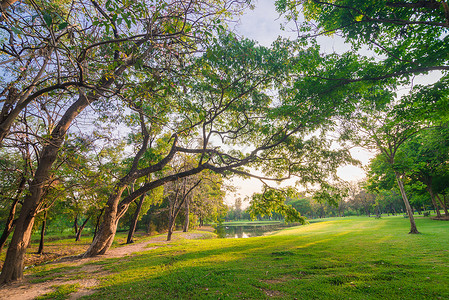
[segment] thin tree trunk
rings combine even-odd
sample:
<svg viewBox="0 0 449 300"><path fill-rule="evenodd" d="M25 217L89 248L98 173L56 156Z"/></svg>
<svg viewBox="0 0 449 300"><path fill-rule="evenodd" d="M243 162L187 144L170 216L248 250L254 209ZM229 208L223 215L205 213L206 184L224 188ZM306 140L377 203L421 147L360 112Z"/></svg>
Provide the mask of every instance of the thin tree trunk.
<svg viewBox="0 0 449 300"><path fill-rule="evenodd" d="M395 174L397 181L406 209L407 213L409 217L410 223L411 228L409 233L412 234L418 234L419 232L417 229L414 218L412 209L410 205L404 188L403 183L400 177L400 174L396 171L395 170Z"/></svg>
<svg viewBox="0 0 449 300"><path fill-rule="evenodd" d="M11 222L8 222L5 226L5 228L3 232L1 237L0 238L0 252L1 252L9 236L13 229L15 224L15 220L11 220Z"/></svg>
<svg viewBox="0 0 449 300"><path fill-rule="evenodd" d="M429 193L431 197L431 200L437 215L437 218L441 218L441 216L440 209L435 199L435 196L431 187L432 186L427 185L426 188Z"/></svg>
<svg viewBox="0 0 449 300"><path fill-rule="evenodd" d="M90 217L89 215L79 228L77 228L76 236L75 241L80 241L81 237L81 234L85 226L90 218Z"/></svg>
<svg viewBox="0 0 449 300"><path fill-rule="evenodd" d="M46 226L47 216L47 210L45 210L44 214L44 218L42 224L40 238L39 248L38 249L37 254L41 254L43 253L44 245L44 238Z"/></svg>
<svg viewBox="0 0 449 300"><path fill-rule="evenodd" d="M442 206L446 217L449 217L449 215L447 207L444 201L442 201L438 194L435 194L436 197L439 202Z"/></svg>
<svg viewBox="0 0 449 300"><path fill-rule="evenodd" d="M10 210L8 217L6 221L5 227L1 237L0 238L0 252L1 252L8 238L14 227L15 223L14 217L17 205L19 200L16 198L11 207Z"/></svg>
<svg viewBox="0 0 449 300"><path fill-rule="evenodd" d="M186 187L185 185L183 186L184 192L180 201L177 206L176 202L177 196L175 196L174 202L170 203L169 214L169 229L167 237L167 241L171 241L171 235L172 235L176 219L180 211L182 206L184 205L188 198L190 193L197 187L202 180L200 179L191 187L189 189L186 193L185 189Z"/></svg>
<svg viewBox="0 0 449 300"><path fill-rule="evenodd" d="M77 235L78 231L78 215L76 215L74 221L74 227L75 235Z"/></svg>
<svg viewBox="0 0 449 300"><path fill-rule="evenodd" d="M25 187L26 180L26 176L23 174L17 190L16 196L11 206L8 217L6 221L5 227L1 237L0 238L0 252L1 252L5 244L7 239L12 231L14 227L16 220L14 220L15 212L16 214L17 205L19 202L20 196L22 193Z"/></svg>
<svg viewBox="0 0 449 300"><path fill-rule="evenodd" d="M94 240L97 234L99 227L99 226L101 219L102 216L104 211L104 209L103 207L100 211L100 213L98 217L97 218L96 222L93 236L93 240Z"/></svg>
<svg viewBox="0 0 449 300"><path fill-rule="evenodd" d="M140 197L140 200L138 204L132 220L131 225L129 229L127 240L127 244L133 243L133 237L137 223L140 212L144 201L145 195L146 194L142 194Z"/></svg>
<svg viewBox="0 0 449 300"><path fill-rule="evenodd" d="M189 222L190 206L190 200L188 199L186 199L185 204L185 220L184 225L183 232L188 232L189 226Z"/></svg>
<svg viewBox="0 0 449 300"><path fill-rule="evenodd" d="M174 211L172 212L170 209L169 214L169 222L168 226L167 241L171 241L171 239L174 227L174 222L176 218L174 215L173 217Z"/></svg>

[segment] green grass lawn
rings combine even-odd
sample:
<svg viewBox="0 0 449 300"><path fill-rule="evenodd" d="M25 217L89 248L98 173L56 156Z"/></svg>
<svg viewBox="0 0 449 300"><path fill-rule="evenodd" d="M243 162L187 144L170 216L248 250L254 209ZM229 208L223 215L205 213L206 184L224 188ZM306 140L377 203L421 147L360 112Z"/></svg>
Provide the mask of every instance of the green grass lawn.
<svg viewBox="0 0 449 300"><path fill-rule="evenodd" d="M449 299L449 223L422 218L416 220L420 235L408 235L409 221L401 216L377 219L364 217L353 217L315 223L304 226L289 228L270 236L246 239L179 240L167 245L124 259L110 259L98 262L109 274L101 278L100 288L92 295L85 298L94 299L264 299L268 298L295 299Z"/></svg>

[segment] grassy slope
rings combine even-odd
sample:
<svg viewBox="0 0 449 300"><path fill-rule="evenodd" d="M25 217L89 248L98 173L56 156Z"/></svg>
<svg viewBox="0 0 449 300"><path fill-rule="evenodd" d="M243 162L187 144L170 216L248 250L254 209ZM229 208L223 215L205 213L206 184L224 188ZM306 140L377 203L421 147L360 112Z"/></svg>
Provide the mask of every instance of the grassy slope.
<svg viewBox="0 0 449 300"><path fill-rule="evenodd" d="M272 297L292 299L449 299L449 223L418 218L417 223L422 235L408 235L409 222L401 216L380 219L368 218L347 218L287 229L273 236L245 239L184 240L124 259L111 259L100 263L113 274L102 279L101 289L89 297L96 299L241 299L260 299Z"/></svg>

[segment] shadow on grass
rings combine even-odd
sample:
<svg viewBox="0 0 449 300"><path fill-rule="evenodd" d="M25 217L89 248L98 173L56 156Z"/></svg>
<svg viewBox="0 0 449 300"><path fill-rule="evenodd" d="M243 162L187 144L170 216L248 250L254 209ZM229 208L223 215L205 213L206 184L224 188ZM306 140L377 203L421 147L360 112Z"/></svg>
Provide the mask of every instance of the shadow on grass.
<svg viewBox="0 0 449 300"><path fill-rule="evenodd" d="M249 239L223 240L181 241L131 257L126 260L110 259L103 262L102 266L113 274L103 277L101 286L96 293L88 297L94 299L259 299L269 298L296 299L449 299L448 255L436 255L446 250L449 239L443 232L449 228L424 221L420 224L430 233L416 238L406 234L407 223L402 220L385 218L380 220L368 220L363 224L359 221L331 222L325 225L318 223L315 228L288 230L289 234Z"/></svg>

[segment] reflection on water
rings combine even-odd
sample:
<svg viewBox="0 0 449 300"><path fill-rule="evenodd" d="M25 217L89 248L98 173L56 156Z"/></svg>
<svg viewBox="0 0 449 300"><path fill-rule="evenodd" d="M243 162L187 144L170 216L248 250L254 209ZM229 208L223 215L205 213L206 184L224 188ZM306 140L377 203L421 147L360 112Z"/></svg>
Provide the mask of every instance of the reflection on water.
<svg viewBox="0 0 449 300"><path fill-rule="evenodd" d="M276 224L262 225L240 226L241 225L236 226L230 225L220 225L216 227L216 232L219 238L246 238L266 235L273 232L289 227L293 226L297 226L299 224L294 224L274 223Z"/></svg>

